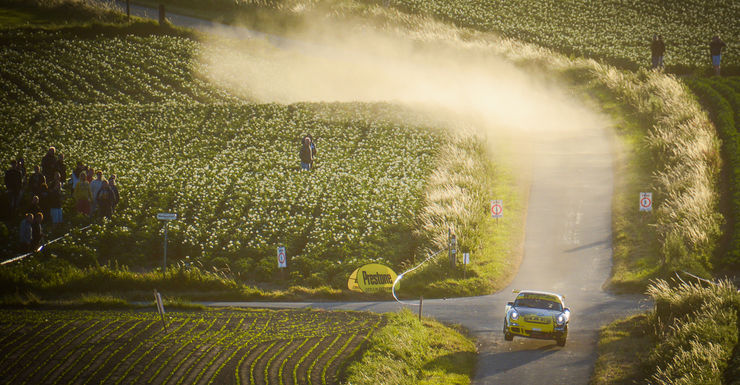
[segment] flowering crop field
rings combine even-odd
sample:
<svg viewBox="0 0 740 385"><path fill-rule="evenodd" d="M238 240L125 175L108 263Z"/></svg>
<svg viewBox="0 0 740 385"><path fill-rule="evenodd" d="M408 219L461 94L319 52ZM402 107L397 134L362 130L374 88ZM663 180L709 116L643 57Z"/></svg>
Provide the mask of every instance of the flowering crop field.
<svg viewBox="0 0 740 385"><path fill-rule="evenodd" d="M58 33L5 31L0 38L9 43L0 47L0 57L5 65L0 70L0 131L5 139L0 145L3 160L22 154L31 168L50 144L65 154L70 173L77 160L103 171L106 176L117 173L122 199L112 221L98 222L91 231L69 237L48 247L46 252L66 257L74 255L78 264L113 261L136 268L160 266L163 224L154 218L158 212L176 212L179 219L169 224L169 257L172 262L189 256L211 266L223 268L247 281L272 281L277 278L276 247L286 246L288 257L288 283L295 285L344 287L351 271L366 263L377 262L398 268L432 245L418 222L428 176L436 166L440 147L454 142L448 133L427 123L419 115L389 104L329 103L283 105L246 103L197 78L192 58L199 48L198 43L185 38L167 36L75 38ZM314 171L306 172L299 169L298 150L303 133L313 134L319 151ZM85 219L71 217L73 209L69 200L66 215L73 223L84 225Z"/></svg>
<svg viewBox="0 0 740 385"><path fill-rule="evenodd" d="M723 66L730 66L737 70L740 65L740 55L732 45L740 40L740 29L737 24L740 19L740 2L733 0L683 0L679 1L643 0L611 0L601 1L579 0L522 0L518 1L502 0L392 0L383 2L406 11L430 15L466 27L487 31L494 31L513 38L534 43L569 54L604 59L614 64L631 68L650 66L650 54L649 45L653 34L663 34L667 47L665 62L667 66L682 70L710 66L708 46L711 37L718 33L730 46L723 58Z"/></svg>
<svg viewBox="0 0 740 385"><path fill-rule="evenodd" d="M244 384L267 383L294 384L333 384L339 382L341 369L361 349L368 337L384 323L383 317L371 313L307 311L215 311L166 314L167 328L166 332L157 313L149 312L78 311L19 311L9 310L0 317L0 377L6 383L67 383L84 384L91 383Z"/></svg>

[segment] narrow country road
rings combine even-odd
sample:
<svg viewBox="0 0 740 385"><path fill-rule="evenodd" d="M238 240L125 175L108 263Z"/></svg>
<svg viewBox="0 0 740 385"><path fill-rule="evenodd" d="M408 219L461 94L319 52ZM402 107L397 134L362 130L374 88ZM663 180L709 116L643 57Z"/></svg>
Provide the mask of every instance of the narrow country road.
<svg viewBox="0 0 740 385"><path fill-rule="evenodd" d="M532 135L532 183L529 200L524 255L518 274L508 288L496 294L465 298L424 300L424 314L445 322L461 324L468 329L479 344L479 357L474 384L588 384L595 360L599 327L614 319L637 311L643 305L641 296L616 296L601 290L611 270L611 211L614 172L613 167L614 151L608 121L579 129L564 135ZM555 342L516 338L513 342L504 342L502 330L505 303L513 299L512 289L528 289L552 291L565 295L567 304L572 310L569 338L564 348L556 347ZM407 305L386 301L382 302L315 302L293 303L237 302L209 302L208 306L224 306L294 308L310 307L332 310L360 310L378 312L392 312L409 305L416 312L416 303ZM172 24L211 31L216 23L169 13L168 18ZM248 36L267 36L240 28L219 26L218 31ZM155 18L157 11L133 5L131 14ZM268 40L282 44L303 44L267 35Z"/></svg>

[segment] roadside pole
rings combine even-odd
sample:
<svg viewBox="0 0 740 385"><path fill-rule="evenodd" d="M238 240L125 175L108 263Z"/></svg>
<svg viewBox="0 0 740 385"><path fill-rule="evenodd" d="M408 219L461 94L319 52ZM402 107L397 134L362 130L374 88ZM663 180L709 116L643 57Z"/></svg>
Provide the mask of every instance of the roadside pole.
<svg viewBox="0 0 740 385"><path fill-rule="evenodd" d="M422 319L423 305L423 295L420 296L419 307L419 314L418 312L419 321L423 320Z"/></svg>
<svg viewBox="0 0 740 385"><path fill-rule="evenodd" d="M164 315L165 312L162 299L160 293L158 293L156 289L154 289L155 305L156 303L158 313L160 314L163 325L165 332L169 332L168 331Z"/></svg>
<svg viewBox="0 0 740 385"><path fill-rule="evenodd" d="M157 213L157 219L165 221L164 234L164 244L163 263L162 270L164 276L167 270L167 247L168 225L170 221L177 219L177 214L173 213Z"/></svg>

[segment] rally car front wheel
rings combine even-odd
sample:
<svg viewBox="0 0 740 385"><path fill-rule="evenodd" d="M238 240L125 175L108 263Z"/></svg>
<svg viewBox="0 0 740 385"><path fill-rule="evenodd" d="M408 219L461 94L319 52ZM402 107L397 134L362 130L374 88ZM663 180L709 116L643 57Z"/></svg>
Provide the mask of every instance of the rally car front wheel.
<svg viewBox="0 0 740 385"><path fill-rule="evenodd" d="M504 339L507 341L513 341L514 336L512 335L514 334L509 333L508 330L506 323L506 320L504 320L504 325L503 329L504 335Z"/></svg>

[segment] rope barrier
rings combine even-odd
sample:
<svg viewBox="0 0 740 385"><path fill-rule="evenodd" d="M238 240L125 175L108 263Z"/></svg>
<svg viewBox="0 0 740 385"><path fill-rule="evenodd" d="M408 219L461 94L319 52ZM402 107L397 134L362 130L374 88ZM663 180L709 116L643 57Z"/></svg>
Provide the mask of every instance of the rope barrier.
<svg viewBox="0 0 740 385"><path fill-rule="evenodd" d="M48 245L56 242L70 235L72 231L70 231L65 234L59 237L40 245L37 249L27 253L19 255L13 258L0 262L0 265L4 265L12 263L23 259L36 253L41 251L44 247ZM92 224L86 226L79 229L80 231L84 231L92 226Z"/></svg>
<svg viewBox="0 0 740 385"><path fill-rule="evenodd" d="M409 273L417 269L427 262L432 259L438 255L442 252L447 250L447 248L440 250L435 253L431 255L419 264L416 266L398 275L393 284L392 289L392 294L394 298L398 303L411 306L419 306L419 304L413 303L409 303L403 302L398 299L396 295L395 288L398 282L403 278L405 274Z"/></svg>

